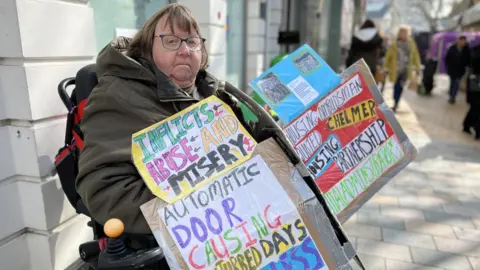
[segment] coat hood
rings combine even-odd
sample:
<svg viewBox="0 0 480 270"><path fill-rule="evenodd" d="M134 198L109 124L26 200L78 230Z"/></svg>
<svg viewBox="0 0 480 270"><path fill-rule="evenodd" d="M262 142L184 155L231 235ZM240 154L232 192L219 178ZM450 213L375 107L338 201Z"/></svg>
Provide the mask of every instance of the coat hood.
<svg viewBox="0 0 480 270"><path fill-rule="evenodd" d="M143 58L132 58L126 55L127 50L132 38L122 37L118 37L113 40L106 46L102 49L97 58L97 76L100 81L102 76L112 76L124 79L133 80L149 85L156 86L158 98L162 101L172 101L189 100L193 98L189 96L185 96L180 87L173 83L166 74L157 69L151 61ZM196 87L202 86L201 89L206 92L200 93L205 97L212 95L217 89L219 83L217 79L206 71L202 70L197 74Z"/></svg>
<svg viewBox="0 0 480 270"><path fill-rule="evenodd" d="M153 83L155 82L155 76L153 72L140 64L140 62L131 58L126 55L127 50L131 40L130 38L122 37L118 37L113 40L99 52L97 59L97 75L99 78L103 76L113 76L128 79L138 80Z"/></svg>
<svg viewBox="0 0 480 270"><path fill-rule="evenodd" d="M356 32L355 33L353 37L352 43L352 47L361 50L372 50L382 45L382 39L375 28L364 28L366 29L361 29Z"/></svg>
<svg viewBox="0 0 480 270"><path fill-rule="evenodd" d="M373 39L377 33L377 30L374 28L364 28L366 29L361 29L357 31L354 35L356 38L364 42L367 42Z"/></svg>

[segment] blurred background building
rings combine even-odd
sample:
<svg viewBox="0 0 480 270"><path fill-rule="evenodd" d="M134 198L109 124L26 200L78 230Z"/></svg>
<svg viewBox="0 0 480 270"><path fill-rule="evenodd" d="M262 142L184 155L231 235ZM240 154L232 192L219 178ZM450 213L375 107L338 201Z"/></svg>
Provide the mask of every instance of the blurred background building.
<svg viewBox="0 0 480 270"><path fill-rule="evenodd" d="M366 16L374 20L382 31L387 35L393 35L396 29L399 25L403 24L411 26L414 33L425 32L434 33L438 31L455 30L478 30L478 26L480 22L480 0L434 0L430 1L418 0L368 0L367 5Z"/></svg>
<svg viewBox="0 0 480 270"><path fill-rule="evenodd" d="M441 30L480 30L480 0L225 0L0 0L0 105L0 269L65 269L78 263L78 245L91 239L91 229L86 226L87 218L76 214L64 195L54 170L53 159L64 138L66 111L57 93L57 85L64 78L75 76L78 69L94 61L96 54L115 36L132 36L151 15L166 4L176 2L185 4L193 11L201 27L210 55L210 71L249 93L248 83L267 69L273 57L289 52L306 43L316 50L334 70L340 71L349 48L352 34L367 17L373 19L384 36L393 39L399 24L411 24L413 33L428 43L430 36Z"/></svg>

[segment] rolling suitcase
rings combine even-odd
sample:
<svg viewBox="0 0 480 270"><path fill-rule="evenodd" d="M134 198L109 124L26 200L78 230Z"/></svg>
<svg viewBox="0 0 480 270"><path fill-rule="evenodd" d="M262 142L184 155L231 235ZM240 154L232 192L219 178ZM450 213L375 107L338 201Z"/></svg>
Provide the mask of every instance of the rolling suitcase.
<svg viewBox="0 0 480 270"><path fill-rule="evenodd" d="M471 133L474 139L480 139L480 74L469 74L468 78L467 89L467 101L470 105L470 108L466 116L463 124L464 126L464 130Z"/></svg>
<svg viewBox="0 0 480 270"><path fill-rule="evenodd" d="M424 88L425 91L425 95L431 95L431 93L434 87L434 76L436 72L438 61L432 59L428 59L426 63L423 72L423 77L422 81Z"/></svg>

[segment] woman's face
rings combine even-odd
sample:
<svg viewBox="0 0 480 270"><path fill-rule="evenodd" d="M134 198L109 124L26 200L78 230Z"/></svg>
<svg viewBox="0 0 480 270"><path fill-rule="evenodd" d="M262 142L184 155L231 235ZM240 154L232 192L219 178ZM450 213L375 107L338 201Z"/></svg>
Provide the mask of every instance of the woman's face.
<svg viewBox="0 0 480 270"><path fill-rule="evenodd" d="M403 41L406 41L408 38L408 30L404 29L400 29L398 34L398 38Z"/></svg>
<svg viewBox="0 0 480 270"><path fill-rule="evenodd" d="M187 38L194 37L199 38L199 36L194 29L190 29L190 32L182 30L175 24L172 32L166 16L158 21L156 28L152 51L153 60L157 68L164 73L177 85L182 88L188 88L195 84L196 75L199 71L202 58L202 54L201 50L192 51L187 45L186 42L181 42L180 48L176 50L170 50L165 48L159 35L174 35L181 38ZM173 41L166 37L164 37L164 42L173 44Z"/></svg>

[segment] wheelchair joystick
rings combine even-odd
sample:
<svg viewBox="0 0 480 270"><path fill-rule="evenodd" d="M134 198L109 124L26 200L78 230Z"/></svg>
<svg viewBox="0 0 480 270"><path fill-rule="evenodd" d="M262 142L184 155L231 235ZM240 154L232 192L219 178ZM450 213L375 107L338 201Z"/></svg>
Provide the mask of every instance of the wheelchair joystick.
<svg viewBox="0 0 480 270"><path fill-rule="evenodd" d="M123 222L118 219L114 218L107 221L104 226L104 234L108 237L106 249L107 253L114 256L123 256L129 253L121 236L124 231L124 226Z"/></svg>
<svg viewBox="0 0 480 270"><path fill-rule="evenodd" d="M124 225L122 221L116 218L111 218L113 219L109 219L104 225L104 233L110 238L118 238L124 231Z"/></svg>
<svg viewBox="0 0 480 270"><path fill-rule="evenodd" d="M161 250L159 247L147 249L136 250L132 250L126 246L124 239L124 225L122 221L116 218L112 218L104 224L104 232L107 237L107 241L106 248L99 254L97 267L94 269L101 270L114 270L153 269L164 256Z"/></svg>

